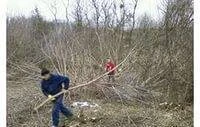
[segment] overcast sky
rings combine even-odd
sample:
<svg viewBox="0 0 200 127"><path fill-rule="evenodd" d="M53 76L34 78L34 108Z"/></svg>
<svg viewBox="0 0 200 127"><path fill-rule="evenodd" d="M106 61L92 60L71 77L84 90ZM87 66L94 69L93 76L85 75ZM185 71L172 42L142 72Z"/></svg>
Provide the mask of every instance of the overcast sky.
<svg viewBox="0 0 200 127"><path fill-rule="evenodd" d="M63 20L61 19L65 19L65 9L63 3L63 1L66 5L68 0L8 0L7 1L7 14L8 16L21 15L29 16L31 15L31 11L35 8L36 5L38 7L40 11L42 16L49 20L53 19L53 16L49 9L48 5L49 5L55 2L56 1L56 5L58 9L57 18ZM139 0L139 1L136 13L136 17L138 17L146 13L154 19L157 20L161 17L161 12L160 12L158 7L161 7L162 0ZM69 0L69 12L72 10L75 4L75 0ZM82 0L84 5L87 7L89 2L87 2L92 0ZM120 0L115 0L119 3L120 3ZM126 4L128 5L129 3L127 2ZM132 0L128 0L126 1L130 1Z"/></svg>

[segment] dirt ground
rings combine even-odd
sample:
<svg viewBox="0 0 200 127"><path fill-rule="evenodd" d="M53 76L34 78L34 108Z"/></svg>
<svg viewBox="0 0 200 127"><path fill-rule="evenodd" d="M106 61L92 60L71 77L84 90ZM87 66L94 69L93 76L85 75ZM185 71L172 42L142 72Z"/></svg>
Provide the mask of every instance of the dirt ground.
<svg viewBox="0 0 200 127"><path fill-rule="evenodd" d="M92 108L84 108L82 113L80 115L80 109L72 108L75 118L70 121L63 117L61 117L61 125L76 127L193 127L193 112L185 109L184 110L176 108L168 110L156 108L153 106L144 106L140 104L133 102L127 103L123 103L119 101L108 101L96 99L97 100L86 100L91 101L97 103L100 107ZM46 99L42 94L38 86L33 84L8 83L7 88L7 127L49 127L51 124L51 108L52 104L50 103L40 109L38 114L32 108L41 102ZM68 103L66 99L64 104Z"/></svg>

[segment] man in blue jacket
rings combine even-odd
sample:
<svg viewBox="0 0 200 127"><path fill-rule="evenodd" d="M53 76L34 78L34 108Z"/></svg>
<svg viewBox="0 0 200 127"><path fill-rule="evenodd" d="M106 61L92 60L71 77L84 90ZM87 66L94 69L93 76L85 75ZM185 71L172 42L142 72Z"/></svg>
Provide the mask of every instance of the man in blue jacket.
<svg viewBox="0 0 200 127"><path fill-rule="evenodd" d="M67 77L62 76L58 75L51 74L50 71L45 68L44 67L41 71L42 80L41 83L41 87L43 94L51 99L54 104L52 112L52 116L53 126L51 127L58 127L59 121L59 114L60 112L64 114L66 117L70 117L73 116L71 110L65 107L64 106L62 100L63 102L63 95L57 96L59 97L53 98L52 96L60 92L64 89L67 90L69 87L69 78Z"/></svg>

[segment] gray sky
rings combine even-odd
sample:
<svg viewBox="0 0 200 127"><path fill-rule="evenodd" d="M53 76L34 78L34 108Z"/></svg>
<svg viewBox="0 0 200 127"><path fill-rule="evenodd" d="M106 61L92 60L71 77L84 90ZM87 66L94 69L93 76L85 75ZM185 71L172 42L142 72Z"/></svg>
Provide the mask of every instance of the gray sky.
<svg viewBox="0 0 200 127"><path fill-rule="evenodd" d="M29 16L31 15L31 11L35 8L36 5L38 7L41 13L41 15L50 20L53 19L53 16L48 7L51 4L56 3L57 9L58 9L57 18L60 19L65 19L65 9L63 3L63 1L66 5L68 0L7 0L7 14L8 16L21 15ZM162 6L161 4L162 0L139 0L139 1L136 13L136 18L146 13L154 19L157 20L161 17L161 13L158 8L158 6ZM69 7L68 11L71 12L73 8L75 5L75 0L69 0ZM86 8L89 3L88 0L82 0L83 2L83 6L84 4ZM129 4L128 2L132 0L125 0L127 5L129 6ZM116 0L118 4L119 2L120 4L120 0ZM70 18L70 13L69 15Z"/></svg>

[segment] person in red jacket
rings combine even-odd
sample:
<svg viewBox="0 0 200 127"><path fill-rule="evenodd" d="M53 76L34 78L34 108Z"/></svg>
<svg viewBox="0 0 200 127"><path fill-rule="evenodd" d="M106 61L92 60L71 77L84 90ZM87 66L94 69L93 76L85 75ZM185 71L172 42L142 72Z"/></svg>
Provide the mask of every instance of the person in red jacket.
<svg viewBox="0 0 200 127"><path fill-rule="evenodd" d="M107 61L105 65L105 71L108 72L111 71L110 73L108 73L108 82L110 82L111 78L113 83L115 81L114 75L115 75L115 69L114 70L112 70L114 68L117 66L114 64L114 62L112 62L110 58L107 58ZM112 70L112 71L111 71Z"/></svg>

